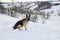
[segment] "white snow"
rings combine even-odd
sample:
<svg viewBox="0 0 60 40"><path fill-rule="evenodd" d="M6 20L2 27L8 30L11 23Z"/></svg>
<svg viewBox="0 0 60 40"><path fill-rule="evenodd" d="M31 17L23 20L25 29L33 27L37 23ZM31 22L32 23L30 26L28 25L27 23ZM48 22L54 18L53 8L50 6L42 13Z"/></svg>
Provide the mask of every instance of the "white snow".
<svg viewBox="0 0 60 40"><path fill-rule="evenodd" d="M39 6L37 5L35 5L29 8L29 9L33 10L37 7Z"/></svg>
<svg viewBox="0 0 60 40"><path fill-rule="evenodd" d="M44 24L41 23L41 20L39 21L39 23L33 23L33 22L29 22L27 26L27 31L24 30L24 28L22 28L22 30L12 30L13 28L12 27L19 20L21 19L13 18L6 15L0 14L0 40L60 40L60 16L51 16L49 20L46 20L46 23ZM40 19L41 19L41 18Z"/></svg>
<svg viewBox="0 0 60 40"><path fill-rule="evenodd" d="M9 6L8 5L10 4L0 4L4 6L4 8L8 8Z"/></svg>
<svg viewBox="0 0 60 40"><path fill-rule="evenodd" d="M56 16L57 14L60 10L60 5L56 6L52 6L51 10L53 11Z"/></svg>
<svg viewBox="0 0 60 40"><path fill-rule="evenodd" d="M32 3L28 6L25 7L27 8L34 5L34 3Z"/></svg>
<svg viewBox="0 0 60 40"><path fill-rule="evenodd" d="M60 3L60 1L56 1L54 2L50 2L53 4Z"/></svg>

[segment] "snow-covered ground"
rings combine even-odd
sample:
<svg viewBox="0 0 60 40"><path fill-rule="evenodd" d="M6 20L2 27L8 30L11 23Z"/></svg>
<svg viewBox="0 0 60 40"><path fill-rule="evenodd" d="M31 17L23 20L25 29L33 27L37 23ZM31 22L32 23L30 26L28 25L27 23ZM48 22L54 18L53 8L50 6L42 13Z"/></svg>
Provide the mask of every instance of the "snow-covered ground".
<svg viewBox="0 0 60 40"><path fill-rule="evenodd" d="M51 16L50 19L47 20L45 24L42 24L40 19L39 23L35 23L31 22L28 23L27 28L28 28L26 32L24 29L24 28L21 30L11 30L13 29L12 26L20 19L10 17L6 15L0 14L0 40L60 40L60 16Z"/></svg>

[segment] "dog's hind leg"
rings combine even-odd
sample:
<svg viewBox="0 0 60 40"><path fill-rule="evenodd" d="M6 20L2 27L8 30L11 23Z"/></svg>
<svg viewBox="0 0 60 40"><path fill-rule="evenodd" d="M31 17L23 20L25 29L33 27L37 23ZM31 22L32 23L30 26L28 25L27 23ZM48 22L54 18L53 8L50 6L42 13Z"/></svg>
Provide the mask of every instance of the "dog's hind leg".
<svg viewBox="0 0 60 40"><path fill-rule="evenodd" d="M18 29L20 30L21 26L22 25L18 25L17 28Z"/></svg>

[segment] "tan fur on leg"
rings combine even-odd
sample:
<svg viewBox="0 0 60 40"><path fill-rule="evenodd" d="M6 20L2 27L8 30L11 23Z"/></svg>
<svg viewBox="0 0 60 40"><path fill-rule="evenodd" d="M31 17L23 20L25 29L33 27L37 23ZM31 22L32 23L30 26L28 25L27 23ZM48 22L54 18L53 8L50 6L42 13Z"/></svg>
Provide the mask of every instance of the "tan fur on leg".
<svg viewBox="0 0 60 40"><path fill-rule="evenodd" d="M27 24L26 20L24 24L25 30L27 30Z"/></svg>

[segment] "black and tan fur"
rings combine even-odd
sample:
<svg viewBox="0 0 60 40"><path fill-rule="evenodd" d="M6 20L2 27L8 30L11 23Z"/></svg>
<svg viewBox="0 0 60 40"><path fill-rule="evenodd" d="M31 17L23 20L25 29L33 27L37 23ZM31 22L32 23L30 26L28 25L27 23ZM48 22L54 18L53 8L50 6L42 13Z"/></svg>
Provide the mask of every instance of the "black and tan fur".
<svg viewBox="0 0 60 40"><path fill-rule="evenodd" d="M13 29L19 29L20 31L20 28L25 27L25 30L27 30L26 24L27 26L29 19L30 21L30 13L28 16L26 13L26 18L23 19L18 21L13 27Z"/></svg>

